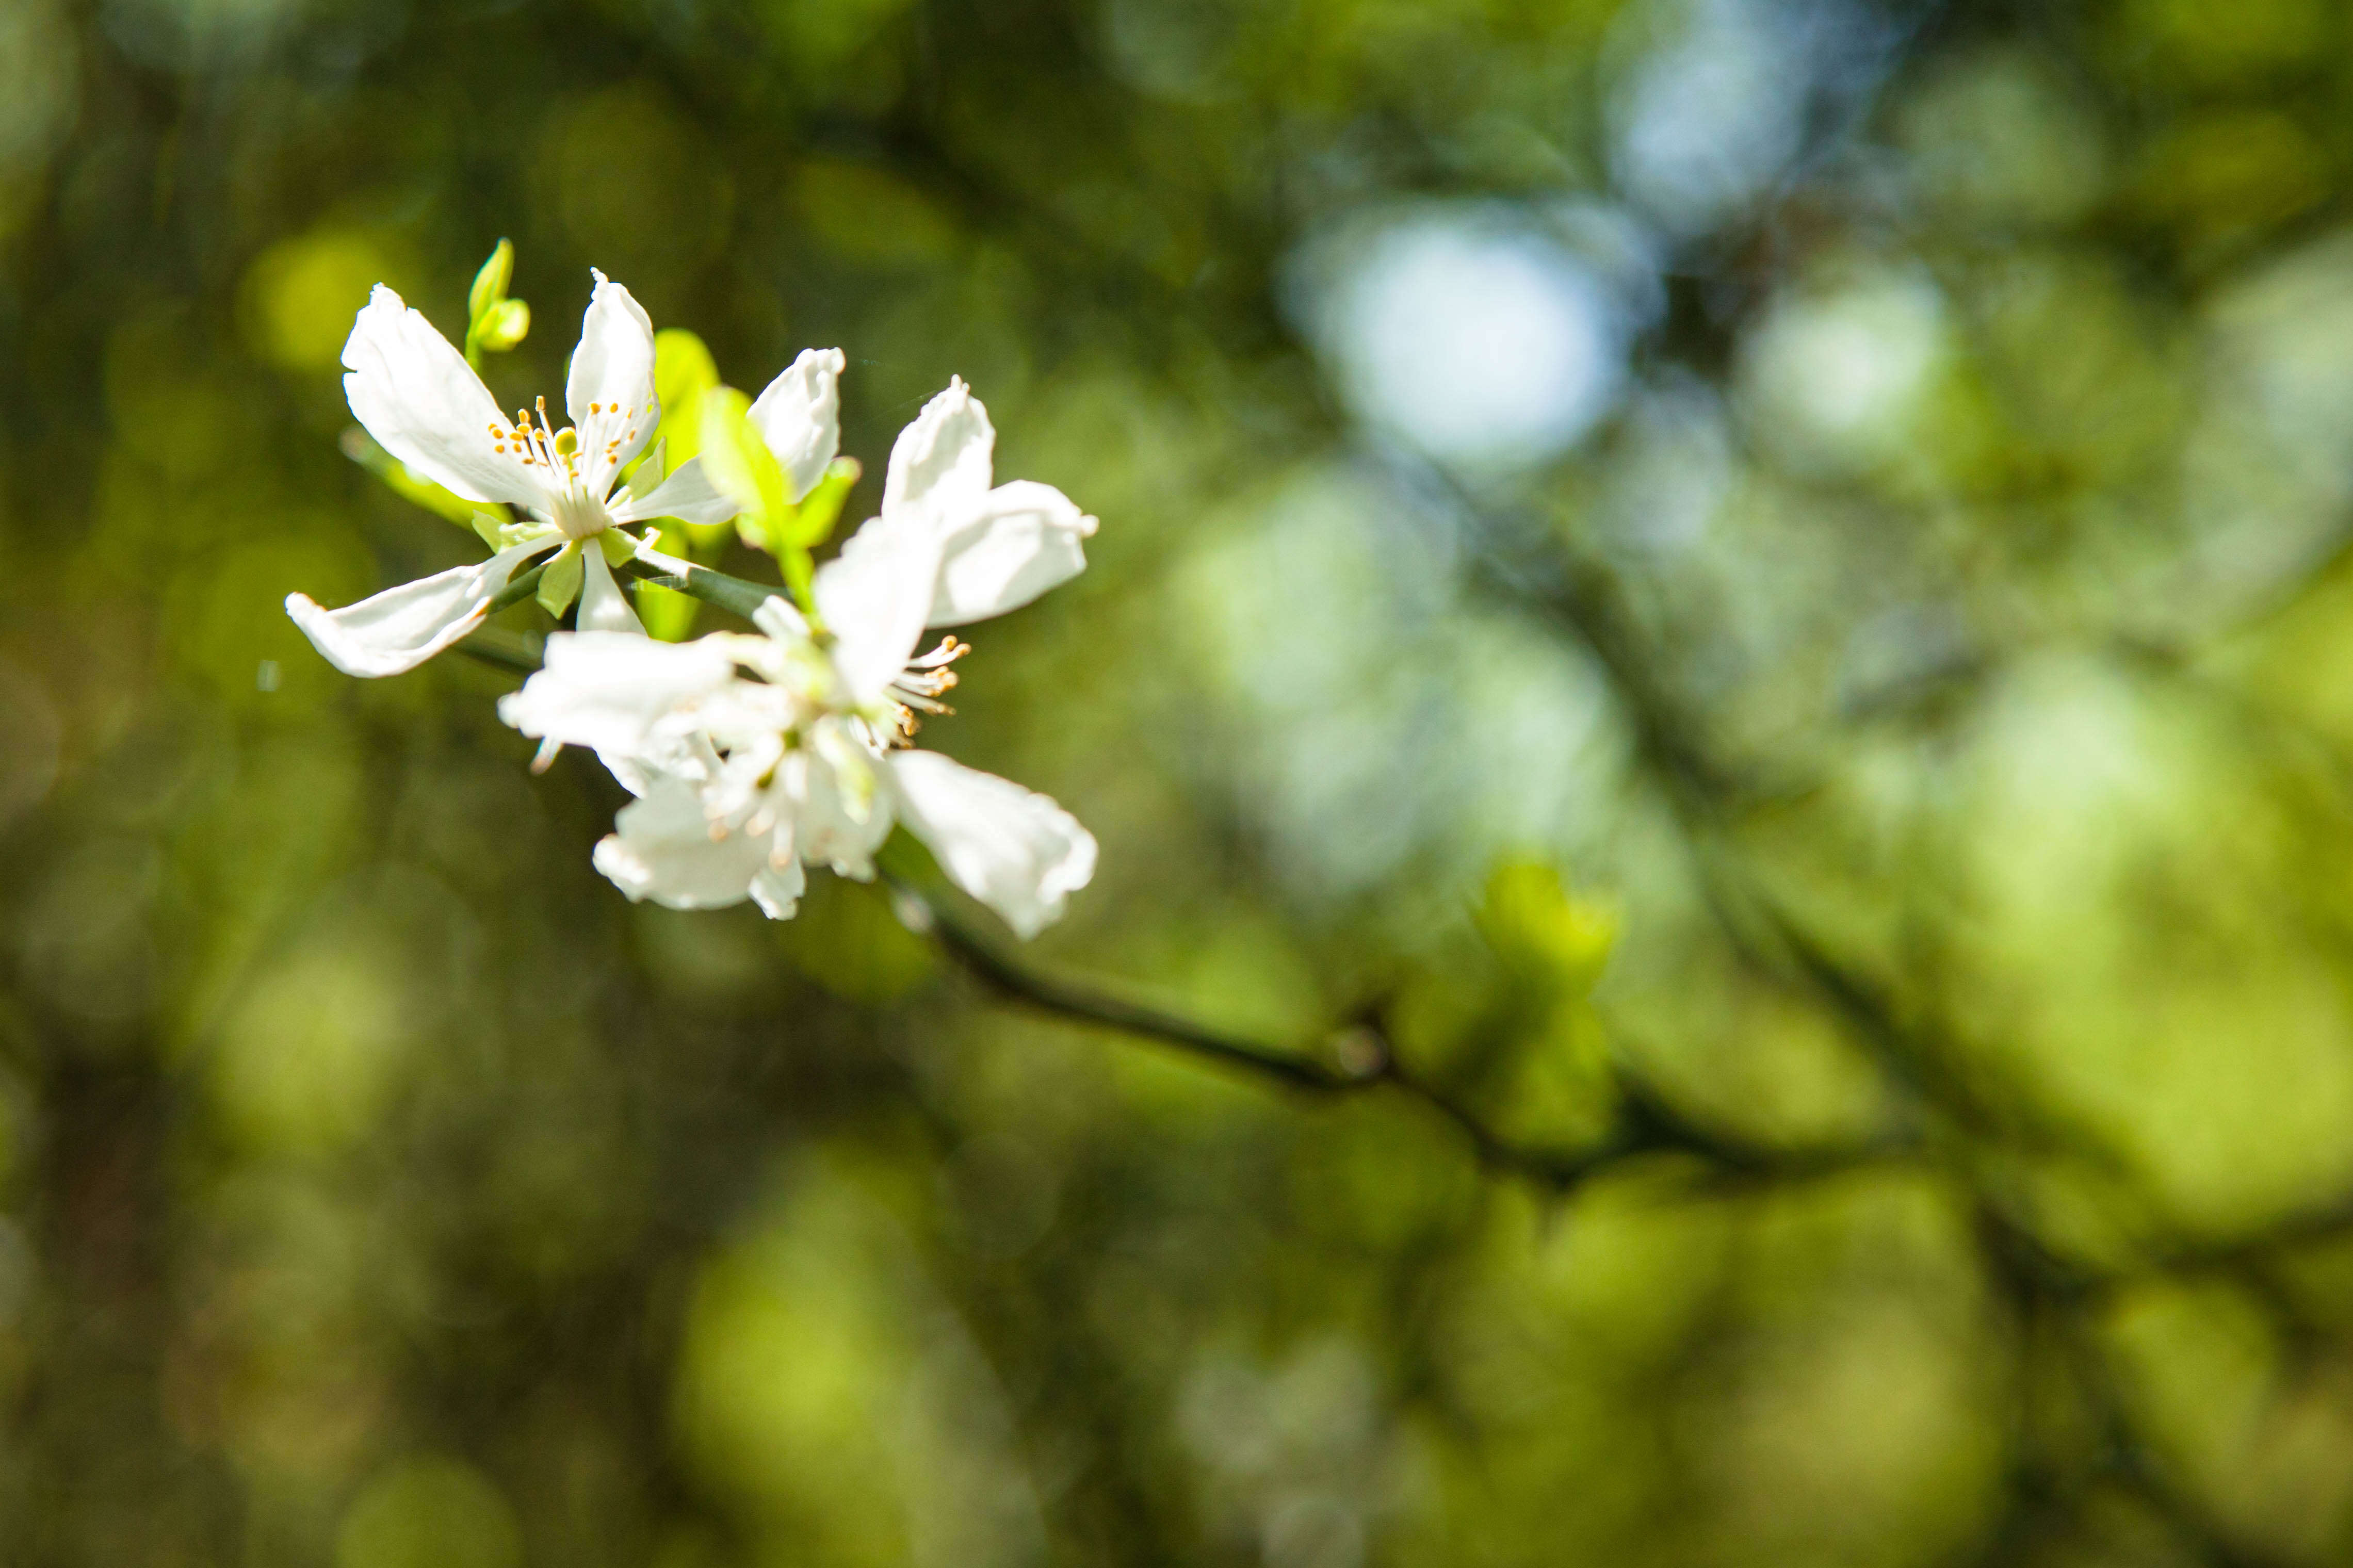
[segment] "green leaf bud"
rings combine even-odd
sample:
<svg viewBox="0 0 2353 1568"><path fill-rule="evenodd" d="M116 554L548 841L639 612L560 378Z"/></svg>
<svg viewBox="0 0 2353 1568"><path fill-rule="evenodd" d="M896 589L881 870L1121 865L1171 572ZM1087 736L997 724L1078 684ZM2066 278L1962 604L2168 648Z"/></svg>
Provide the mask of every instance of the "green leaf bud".
<svg viewBox="0 0 2353 1568"><path fill-rule="evenodd" d="M499 302L484 318L476 340L479 349L484 352L505 353L519 345L527 335L531 321L530 307L524 300L510 299Z"/></svg>
<svg viewBox="0 0 2353 1568"><path fill-rule="evenodd" d="M470 325L478 327L493 310L507 300L512 271L514 252L511 241L502 237L473 279L469 297Z"/></svg>
<svg viewBox="0 0 2353 1568"><path fill-rule="evenodd" d="M526 337L531 321L527 303L507 297L513 264L513 247L503 237L477 274L469 294L469 321L464 351L468 362L479 371L482 353L510 352Z"/></svg>

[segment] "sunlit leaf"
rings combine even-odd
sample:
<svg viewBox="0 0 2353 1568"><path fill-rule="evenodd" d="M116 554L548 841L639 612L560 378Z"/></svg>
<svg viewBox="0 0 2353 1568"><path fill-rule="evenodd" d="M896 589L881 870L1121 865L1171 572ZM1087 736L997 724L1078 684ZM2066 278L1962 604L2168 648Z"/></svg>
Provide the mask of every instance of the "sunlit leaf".
<svg viewBox="0 0 2353 1568"><path fill-rule="evenodd" d="M584 576L584 563L578 543L567 543L549 563L541 577L535 597L550 616L561 618L578 595Z"/></svg>
<svg viewBox="0 0 2353 1568"><path fill-rule="evenodd" d="M797 544L795 514L784 469L747 416L749 400L738 390L722 386L702 396L700 427L705 469L715 488L739 504L737 526L746 542L781 556Z"/></svg>

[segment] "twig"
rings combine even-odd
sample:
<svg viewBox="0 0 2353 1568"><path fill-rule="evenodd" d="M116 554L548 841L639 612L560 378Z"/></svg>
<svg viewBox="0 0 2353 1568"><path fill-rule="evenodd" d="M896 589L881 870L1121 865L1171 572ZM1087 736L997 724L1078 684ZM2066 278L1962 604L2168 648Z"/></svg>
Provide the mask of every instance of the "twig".
<svg viewBox="0 0 2353 1568"><path fill-rule="evenodd" d="M962 969L1004 1000L1050 1015L1152 1040L1313 1096L1334 1098L1388 1087L1425 1107L1459 1131L1481 1166L1561 1194L1639 1154L1679 1153L1702 1162L1707 1180L1718 1185L1810 1179L1886 1162L1910 1152L1905 1140L1883 1140L1816 1147L1778 1147L1740 1141L1690 1120L1620 1064L1613 1068L1620 1110L1612 1128L1587 1150L1567 1153L1522 1146L1500 1135L1452 1093L1411 1069L1400 1058L1377 1016L1335 1032L1324 1057L1223 1032L1112 994L1096 987L1041 973L1013 959L959 920L943 900L895 878L892 886L910 923L925 931Z"/></svg>
<svg viewBox="0 0 2353 1568"><path fill-rule="evenodd" d="M690 595L750 620L768 599L787 597L787 590L780 585L766 585L681 560L652 552L624 563L620 574L645 584Z"/></svg>
<svg viewBox="0 0 2353 1568"><path fill-rule="evenodd" d="M1340 1093L1380 1076L1380 1067L1354 1076L1306 1056L1233 1036L1071 983L1031 973L1013 963L942 909L937 902L901 881L892 885L903 903L916 906L916 921L961 967L1000 996L1039 1010L1154 1040L1273 1079L1287 1088L1317 1094Z"/></svg>
<svg viewBox="0 0 2353 1568"><path fill-rule="evenodd" d="M542 664L542 646L540 637L499 627L481 626L453 645L456 651L480 662L501 669L528 675L538 670Z"/></svg>

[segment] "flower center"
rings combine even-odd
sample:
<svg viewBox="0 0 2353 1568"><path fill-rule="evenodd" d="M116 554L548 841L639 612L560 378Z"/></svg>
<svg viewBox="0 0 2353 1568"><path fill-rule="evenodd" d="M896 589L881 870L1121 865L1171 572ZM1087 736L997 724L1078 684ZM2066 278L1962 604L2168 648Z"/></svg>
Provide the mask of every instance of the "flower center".
<svg viewBox="0 0 2353 1568"><path fill-rule="evenodd" d="M553 498L552 519L566 538L575 541L585 540L611 526L612 521L601 497L584 488L569 487L554 493Z"/></svg>
<svg viewBox="0 0 2353 1568"><path fill-rule="evenodd" d="M568 539L584 540L613 525L604 501L620 466L622 447L636 441L639 418L654 418L658 406L650 396L644 409L625 409L618 404L592 404L581 427L553 428L543 397L536 400L535 412L518 409L513 427L488 426L497 454L514 456L522 466L537 471L549 494L551 519Z"/></svg>

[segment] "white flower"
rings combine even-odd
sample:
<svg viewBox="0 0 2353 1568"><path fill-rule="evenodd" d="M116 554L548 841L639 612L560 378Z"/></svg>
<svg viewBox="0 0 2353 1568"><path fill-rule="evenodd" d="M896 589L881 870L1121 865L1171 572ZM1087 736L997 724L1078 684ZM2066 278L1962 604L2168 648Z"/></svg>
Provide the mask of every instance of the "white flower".
<svg viewBox="0 0 2353 1568"><path fill-rule="evenodd" d="M807 883L800 862L792 856L789 829L780 829L784 840L746 832L714 833L694 785L680 778L665 777L616 816L618 832L600 841L594 854L594 866L637 902L650 897L668 907L690 910L733 906L750 896L771 919L789 919Z"/></svg>
<svg viewBox="0 0 2353 1568"><path fill-rule="evenodd" d="M784 468L789 479L787 500L797 503L820 481L839 448L839 379L847 363L841 349L805 351L768 385L747 410L747 416Z"/></svg>
<svg viewBox="0 0 2353 1568"><path fill-rule="evenodd" d="M1091 880L1098 850L1092 835L1050 798L934 753L904 749L923 713L945 711L938 698L956 682L951 664L969 649L952 637L918 656L925 625L959 624L1021 605L1084 565L1076 543L1095 523L1046 485L989 486L987 416L959 381L927 408L897 444L882 516L868 522L815 577L822 635L782 598L770 598L754 617L763 636L717 634L675 648L658 648L627 679L599 667L628 653L624 639L559 634L549 638L547 667L501 704L501 717L529 736L597 748L640 799L622 810L595 864L629 896L687 909L755 900L775 919L791 915L809 862L862 880L873 875L873 855L897 821L927 844L950 879L1028 938L1061 915L1069 896Z"/></svg>
<svg viewBox="0 0 2353 1568"><path fill-rule="evenodd" d="M1082 540L1092 535L1098 523L1051 485L1020 480L991 488L995 434L985 407L957 377L903 430L893 447L887 473L881 521L887 529L925 534L939 547L938 576L925 624L943 628L1008 613L1077 575L1085 566Z"/></svg>
<svg viewBox="0 0 2353 1568"><path fill-rule="evenodd" d="M737 509L709 484L693 459L641 496L616 487L620 473L650 442L659 419L651 321L625 288L592 272L596 282L566 384L567 428L553 428L543 401L508 420L461 354L422 315L381 284L359 314L343 352L345 394L354 416L390 455L466 500L509 503L525 515L491 559L396 587L341 610L325 610L300 593L287 598L287 611L325 658L349 674L375 677L410 669L473 630L512 577L534 557L554 551L578 551L584 569L578 625L585 629L640 629L596 536L621 525L675 516L692 522L723 522Z"/></svg>

